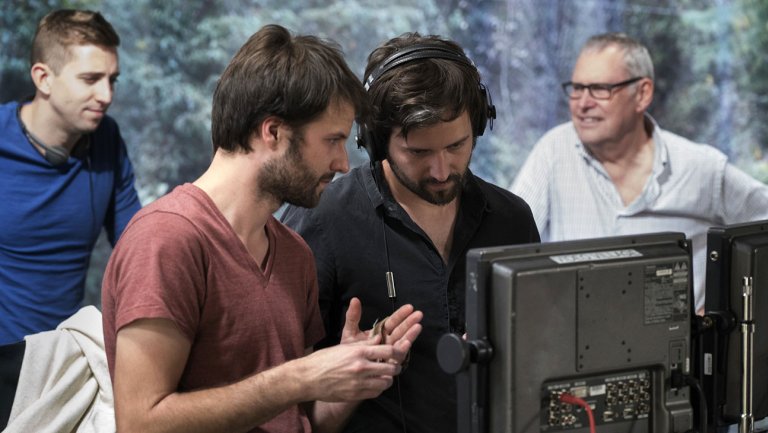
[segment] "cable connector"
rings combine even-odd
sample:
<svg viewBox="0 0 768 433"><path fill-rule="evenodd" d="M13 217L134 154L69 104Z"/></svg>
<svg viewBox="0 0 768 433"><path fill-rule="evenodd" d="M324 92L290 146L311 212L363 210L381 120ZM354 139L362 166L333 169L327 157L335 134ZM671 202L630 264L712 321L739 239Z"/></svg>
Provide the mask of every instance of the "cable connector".
<svg viewBox="0 0 768 433"><path fill-rule="evenodd" d="M681 388L687 384L687 377L678 369L674 369L670 371L670 387L674 389Z"/></svg>
<svg viewBox="0 0 768 433"><path fill-rule="evenodd" d="M560 402L573 405L579 406L583 408L586 412L588 417L589 423L590 433L595 433L596 429L594 417L591 406L584 399L580 398L568 393L563 392L559 396Z"/></svg>

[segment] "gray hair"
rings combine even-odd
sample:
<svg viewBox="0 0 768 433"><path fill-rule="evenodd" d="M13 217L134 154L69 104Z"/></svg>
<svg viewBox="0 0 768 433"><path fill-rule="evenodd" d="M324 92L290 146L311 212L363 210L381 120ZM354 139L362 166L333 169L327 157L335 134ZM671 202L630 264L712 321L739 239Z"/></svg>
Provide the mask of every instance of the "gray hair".
<svg viewBox="0 0 768 433"><path fill-rule="evenodd" d="M624 61L626 70L631 77L646 77L654 80L654 67L648 49L643 44L623 33L605 33L592 36L586 42L581 49L581 53L588 51L601 51L610 46L617 46L624 51Z"/></svg>

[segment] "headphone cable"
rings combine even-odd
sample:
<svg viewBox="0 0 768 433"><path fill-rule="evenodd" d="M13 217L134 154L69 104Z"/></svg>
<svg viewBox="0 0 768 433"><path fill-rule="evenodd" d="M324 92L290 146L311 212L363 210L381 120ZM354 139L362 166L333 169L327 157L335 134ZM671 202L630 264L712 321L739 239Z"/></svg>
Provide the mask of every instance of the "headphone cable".
<svg viewBox="0 0 768 433"><path fill-rule="evenodd" d="M382 207L380 218L384 243L384 250L387 270L385 274L388 296L391 301L393 314L396 310L396 297L397 297L393 272L391 270L391 265L386 230L386 225L384 219L384 208ZM399 409L403 433L407 433L407 426L403 406L403 401L399 374L395 379L397 390L398 405ZM373 164L371 165L372 171L374 170ZM373 174L375 180L375 171Z"/></svg>

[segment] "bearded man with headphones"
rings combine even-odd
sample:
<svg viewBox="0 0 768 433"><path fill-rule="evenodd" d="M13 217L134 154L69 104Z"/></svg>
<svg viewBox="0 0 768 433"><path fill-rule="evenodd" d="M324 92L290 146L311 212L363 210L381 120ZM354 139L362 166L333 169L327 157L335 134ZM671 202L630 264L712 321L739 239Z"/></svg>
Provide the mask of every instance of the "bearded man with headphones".
<svg viewBox="0 0 768 433"><path fill-rule="evenodd" d="M116 122L106 115L119 71L117 49L119 38L112 26L97 11L58 10L46 15L40 22L33 41L30 74L37 91L30 103L11 102L0 106L0 201L5 204L0 216L0 345L18 342L26 335L53 329L62 321L76 312L82 301L91 252L102 229L106 230L110 242L114 245L128 222L140 206L134 183L134 173Z"/></svg>
<svg viewBox="0 0 768 433"><path fill-rule="evenodd" d="M360 403L345 428L347 432L456 432L456 379L441 370L437 363L436 348L438 338L446 332L465 333L465 255L470 248L537 242L540 238L528 205L519 197L474 175L468 168L477 139L495 118L495 108L475 66L457 43L443 38L412 33L389 40L370 54L364 80L374 114L358 128L358 145L367 148L371 161L329 184L315 209L290 206L281 219L303 236L315 254L320 291L319 300L327 336L320 346L337 344L341 336L346 309L354 296L362 300L363 309L361 327L382 321L400 305L411 304L423 313L423 331L411 350L408 368L399 375L395 385L376 398Z"/></svg>

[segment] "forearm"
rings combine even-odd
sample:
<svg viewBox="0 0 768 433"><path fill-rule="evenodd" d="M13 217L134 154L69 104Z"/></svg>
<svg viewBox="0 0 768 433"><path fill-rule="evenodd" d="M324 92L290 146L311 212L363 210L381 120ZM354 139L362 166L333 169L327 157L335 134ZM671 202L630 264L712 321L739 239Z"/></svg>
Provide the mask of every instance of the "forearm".
<svg viewBox="0 0 768 433"><path fill-rule="evenodd" d="M313 431L317 433L337 433L345 426L349 418L360 403L360 401L350 402L329 402L317 401L312 405L311 410L309 410Z"/></svg>
<svg viewBox="0 0 768 433"><path fill-rule="evenodd" d="M245 432L268 421L307 397L296 370L300 367L295 363L287 363L247 378L239 382L226 386L196 391L171 393L154 403L140 404L134 401L131 405L121 404L121 396L116 393L116 417L118 429L121 433L140 432L183 432L187 433L222 432Z"/></svg>

